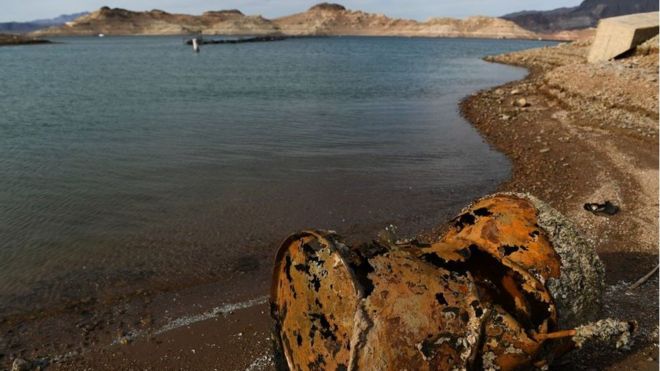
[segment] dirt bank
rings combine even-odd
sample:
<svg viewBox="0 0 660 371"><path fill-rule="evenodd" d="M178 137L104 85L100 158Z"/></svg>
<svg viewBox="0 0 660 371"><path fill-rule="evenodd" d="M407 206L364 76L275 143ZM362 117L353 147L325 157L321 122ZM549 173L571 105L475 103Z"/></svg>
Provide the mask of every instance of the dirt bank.
<svg viewBox="0 0 660 371"><path fill-rule="evenodd" d="M641 326L632 353L586 350L568 358L562 368L657 369L658 280L656 275L644 285L630 293L626 292L626 287L658 264L658 51L656 38L625 59L594 65L586 64L589 41L530 50L486 58L490 61L527 67L531 73L526 79L497 88L476 93L462 101L461 108L464 114L493 146L508 156L513 162L513 177L501 186L501 190L529 192L546 201L578 223L589 238L594 241L606 266L608 285L603 316L637 320ZM583 204L594 202L602 203L608 200L621 208L614 216L601 216L585 211Z"/></svg>

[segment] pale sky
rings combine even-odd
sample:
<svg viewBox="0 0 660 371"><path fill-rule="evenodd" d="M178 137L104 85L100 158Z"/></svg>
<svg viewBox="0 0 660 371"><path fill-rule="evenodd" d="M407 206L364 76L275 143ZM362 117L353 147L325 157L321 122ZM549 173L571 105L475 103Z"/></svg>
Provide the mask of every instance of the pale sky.
<svg viewBox="0 0 660 371"><path fill-rule="evenodd" d="M178 13L199 14L207 10L238 9L249 15L262 15L267 18L273 18L302 11L321 1L293 0L129 0L2 0L2 10L0 14L0 22L15 21L25 21L43 18L52 18L60 15L94 10L104 6L125 8L131 10L144 10L159 9L169 12ZM337 2L351 9L385 14L392 17L425 20L429 18L442 16L463 18L467 16L476 15L498 16L508 13L523 10L544 10L578 5L581 0L539 0L535 1L523 0L379 0L342 0Z"/></svg>

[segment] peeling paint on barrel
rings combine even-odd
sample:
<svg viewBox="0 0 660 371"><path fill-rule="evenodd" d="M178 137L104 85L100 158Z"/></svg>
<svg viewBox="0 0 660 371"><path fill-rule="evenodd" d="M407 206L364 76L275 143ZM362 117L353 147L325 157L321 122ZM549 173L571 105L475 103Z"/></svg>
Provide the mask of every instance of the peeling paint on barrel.
<svg viewBox="0 0 660 371"><path fill-rule="evenodd" d="M273 314L278 322L281 344L290 369L338 369L347 368L350 355L350 338L352 334L353 319L360 296L350 269L344 260L342 253L349 254L348 249L335 242L333 235L325 232L308 232L293 236L284 243L288 248L281 251L274 273L275 277L271 295L274 301Z"/></svg>
<svg viewBox="0 0 660 371"><path fill-rule="evenodd" d="M395 370L408 369L423 370L490 369L510 370L545 365L566 348L565 340L541 336L558 330L561 318L547 282L560 282L563 274L562 258L553 247L551 234L539 224L537 204L531 198L514 194L497 194L477 201L452 221L449 230L434 243L422 244L416 242L398 243L384 239L352 248L346 247L334 233L315 231L303 232L287 239L278 252L271 293L276 345L283 355L285 369L298 370Z"/></svg>

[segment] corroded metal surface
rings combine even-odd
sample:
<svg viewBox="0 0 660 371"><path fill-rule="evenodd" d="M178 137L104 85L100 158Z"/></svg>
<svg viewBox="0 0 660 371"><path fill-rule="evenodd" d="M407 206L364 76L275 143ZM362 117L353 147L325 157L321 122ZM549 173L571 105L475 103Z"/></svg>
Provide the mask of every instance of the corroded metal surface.
<svg viewBox="0 0 660 371"><path fill-rule="evenodd" d="M290 237L284 244L278 255L274 273L271 297L274 304L271 312L277 321L280 335L279 342L290 370L347 369L350 355L350 339L352 334L353 320L359 298L359 290L343 254L351 254L342 244L336 243L332 234L321 232L305 232Z"/></svg>
<svg viewBox="0 0 660 371"><path fill-rule="evenodd" d="M537 224L537 212L532 203L525 199L506 194L501 194L478 201L452 221L452 227L442 239L443 242L456 246L466 246L466 244L473 244L510 266L515 265L537 277L540 281L544 282L551 277L558 277L560 273L560 261L545 233Z"/></svg>
<svg viewBox="0 0 660 371"><path fill-rule="evenodd" d="M364 342L355 346L355 369L422 370L451 369L453 365L465 364L476 355L483 314L477 295L476 287L469 274L462 274L421 262L408 252L394 248L386 253L373 257L369 262L374 271L368 275L375 287L370 295L366 297L363 307L369 322L360 335Z"/></svg>
<svg viewBox="0 0 660 371"><path fill-rule="evenodd" d="M565 331L557 332L560 316L547 285L548 280L560 278L562 265L545 230L538 225L537 210L529 200L512 194L498 194L478 201L454 219L448 231L434 243L402 242L384 239L354 248L347 247L332 233L313 231L294 235L285 241L277 256L271 292L276 344L283 355L282 368L294 370L413 370L493 369L512 370L545 365L566 349Z"/></svg>

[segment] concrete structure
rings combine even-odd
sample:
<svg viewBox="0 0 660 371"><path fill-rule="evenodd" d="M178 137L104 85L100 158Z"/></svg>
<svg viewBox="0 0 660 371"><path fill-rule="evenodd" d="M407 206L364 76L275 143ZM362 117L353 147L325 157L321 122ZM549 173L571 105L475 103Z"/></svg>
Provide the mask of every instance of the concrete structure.
<svg viewBox="0 0 660 371"><path fill-rule="evenodd" d="M648 13L641 13L603 19L599 23L596 35L589 53L588 60L591 63L595 63L610 60L630 50L645 41L658 34L658 12L652 12Z"/></svg>

